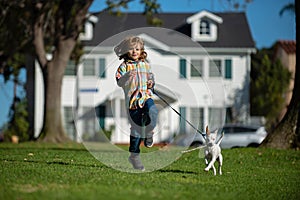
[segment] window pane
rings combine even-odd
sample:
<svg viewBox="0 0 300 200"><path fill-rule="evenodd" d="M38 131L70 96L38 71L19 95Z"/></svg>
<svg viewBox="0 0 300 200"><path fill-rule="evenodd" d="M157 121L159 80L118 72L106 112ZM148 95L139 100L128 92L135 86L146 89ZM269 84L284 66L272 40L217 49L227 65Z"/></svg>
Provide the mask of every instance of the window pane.
<svg viewBox="0 0 300 200"><path fill-rule="evenodd" d="M209 35L210 33L210 25L208 21L204 20L203 19L200 23L200 35Z"/></svg>
<svg viewBox="0 0 300 200"><path fill-rule="evenodd" d="M76 68L75 61L69 60L69 61L66 67L65 71L65 75L75 76L76 74Z"/></svg>
<svg viewBox="0 0 300 200"><path fill-rule="evenodd" d="M72 139L75 140L76 138L75 127L73 115L73 111L72 113L73 108L71 107L64 107L64 127L66 131L68 136Z"/></svg>
<svg viewBox="0 0 300 200"><path fill-rule="evenodd" d="M209 63L209 77L221 77L222 72L221 69L221 60L210 60Z"/></svg>
<svg viewBox="0 0 300 200"><path fill-rule="evenodd" d="M84 133L90 135L88 136L93 136L95 132L95 119L94 115L95 109L92 107L83 107L83 112L82 117L83 115L83 121Z"/></svg>
<svg viewBox="0 0 300 200"><path fill-rule="evenodd" d="M86 76L94 76L95 74L95 60L93 59L85 59L83 63L83 67L84 67L83 71L83 75Z"/></svg>
<svg viewBox="0 0 300 200"><path fill-rule="evenodd" d="M201 77L203 72L203 60L191 60L191 77Z"/></svg>
<svg viewBox="0 0 300 200"><path fill-rule="evenodd" d="M209 124L210 124L215 128L221 127L222 126L224 121L223 118L224 120L223 113L223 109L221 108L209 108Z"/></svg>
<svg viewBox="0 0 300 200"><path fill-rule="evenodd" d="M204 125L203 123L204 119L204 115L203 108L191 107L190 110L190 119L192 124L195 125L196 128L198 128L198 130L204 130Z"/></svg>

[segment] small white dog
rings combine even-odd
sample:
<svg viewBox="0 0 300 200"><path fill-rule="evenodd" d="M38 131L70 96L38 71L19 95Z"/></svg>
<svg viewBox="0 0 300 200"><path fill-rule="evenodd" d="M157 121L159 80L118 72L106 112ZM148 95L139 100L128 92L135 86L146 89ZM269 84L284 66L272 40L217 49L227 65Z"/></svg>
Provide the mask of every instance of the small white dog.
<svg viewBox="0 0 300 200"><path fill-rule="evenodd" d="M184 153L185 153L193 151L197 149L205 148L204 149L205 162L207 166L204 170L207 172L212 168L213 168L214 175L216 175L216 169L214 165L215 161L218 161L219 165L219 174L222 175L222 169L221 169L223 162L223 157L221 153L221 151L220 144L223 138L224 134L224 131L222 134L218 142L216 144L217 134L218 130L217 129L214 133L210 133L210 132L207 125L206 130L206 134L205 143L207 143L203 146L196 147L196 148L184 151L181 152Z"/></svg>
<svg viewBox="0 0 300 200"><path fill-rule="evenodd" d="M216 175L216 169L214 165L215 161L218 161L219 165L218 171L219 169L219 174L222 175L222 169L221 169L223 162L223 157L221 153L221 151L220 144L223 138L224 134L223 132L218 142L216 142L218 129L214 133L210 133L210 132L207 125L206 130L206 136L205 140L206 142L205 149L204 154L205 152L205 162L207 166L204 170L208 172L212 167L213 169L214 175Z"/></svg>

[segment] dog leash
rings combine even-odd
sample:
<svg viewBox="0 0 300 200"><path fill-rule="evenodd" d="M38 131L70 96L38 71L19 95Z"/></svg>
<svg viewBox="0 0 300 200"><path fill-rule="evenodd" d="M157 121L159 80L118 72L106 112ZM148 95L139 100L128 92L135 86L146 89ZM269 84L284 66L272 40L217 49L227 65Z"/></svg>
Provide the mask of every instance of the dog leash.
<svg viewBox="0 0 300 200"><path fill-rule="evenodd" d="M194 151L198 149L201 149L205 147L206 146L197 146L199 147L195 147L195 148L183 151L180 152L182 153L186 153Z"/></svg>
<svg viewBox="0 0 300 200"><path fill-rule="evenodd" d="M182 116L180 112L179 112L175 109L163 98L153 89L155 88L152 88L153 93L157 96L168 106L177 114L187 123L195 130L199 133L200 133L203 138L205 139L205 136L206 134L198 129L190 122Z"/></svg>

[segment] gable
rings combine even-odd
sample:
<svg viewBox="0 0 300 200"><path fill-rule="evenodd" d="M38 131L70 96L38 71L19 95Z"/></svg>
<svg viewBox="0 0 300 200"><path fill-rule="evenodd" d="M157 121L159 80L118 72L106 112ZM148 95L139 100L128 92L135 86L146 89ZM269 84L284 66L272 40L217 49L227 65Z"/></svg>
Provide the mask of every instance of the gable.
<svg viewBox="0 0 300 200"><path fill-rule="evenodd" d="M218 24L222 24L223 20L222 18L209 12L205 11L202 11L198 13L193 15L186 20L188 24L191 24L191 37L194 41L213 42L217 40L218 34Z"/></svg>

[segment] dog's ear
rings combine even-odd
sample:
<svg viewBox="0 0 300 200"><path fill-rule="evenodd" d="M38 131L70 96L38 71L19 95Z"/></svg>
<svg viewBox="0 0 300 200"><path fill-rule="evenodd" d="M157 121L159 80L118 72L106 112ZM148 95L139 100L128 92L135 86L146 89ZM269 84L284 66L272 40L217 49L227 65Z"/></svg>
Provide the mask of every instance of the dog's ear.
<svg viewBox="0 0 300 200"><path fill-rule="evenodd" d="M206 134L209 135L210 135L210 132L207 125L206 128Z"/></svg>

